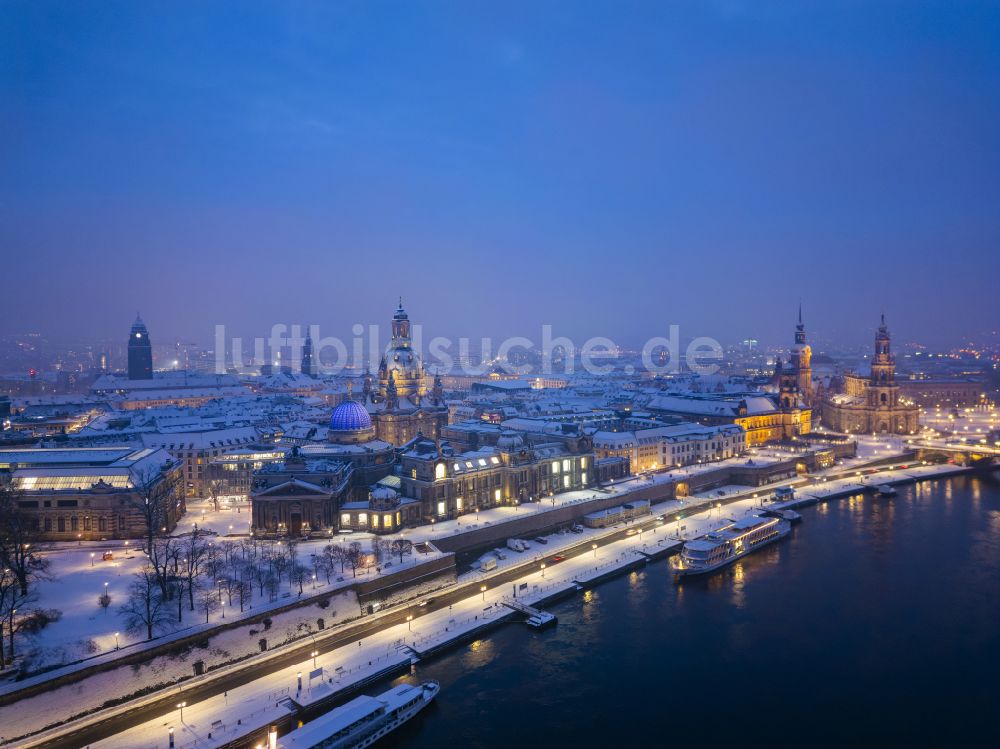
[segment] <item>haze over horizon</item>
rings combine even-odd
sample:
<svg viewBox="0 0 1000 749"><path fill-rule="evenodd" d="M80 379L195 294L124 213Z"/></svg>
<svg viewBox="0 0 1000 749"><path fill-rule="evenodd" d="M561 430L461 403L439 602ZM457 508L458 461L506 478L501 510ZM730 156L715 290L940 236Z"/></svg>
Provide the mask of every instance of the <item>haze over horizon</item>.
<svg viewBox="0 0 1000 749"><path fill-rule="evenodd" d="M987 335L1000 324L995 288L1000 266L1000 7L990 3L872 2L837 5L761 3L633 4L513 3L500 7L403 4L248 5L236 20L224 5L9 3L0 12L0 248L9 280L0 305L0 335L37 331L61 340L124 337L138 308L157 343L177 339L210 343L216 323L241 336L267 335L273 323L317 323L330 335L349 336L353 323L387 325L398 296L429 336L539 336L544 323L580 342L598 334L632 346L679 323L683 335L789 343L800 299L811 338L867 346L883 310L896 340L944 344Z"/></svg>

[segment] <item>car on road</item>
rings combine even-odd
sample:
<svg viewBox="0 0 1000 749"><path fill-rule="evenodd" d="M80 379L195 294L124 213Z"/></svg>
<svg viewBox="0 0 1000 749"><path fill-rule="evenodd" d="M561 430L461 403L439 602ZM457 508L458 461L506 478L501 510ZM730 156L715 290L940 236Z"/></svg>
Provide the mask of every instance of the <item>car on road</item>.
<svg viewBox="0 0 1000 749"><path fill-rule="evenodd" d="M565 557L562 555L558 555L558 554L551 557L550 562L551 563L555 564L565 560Z"/></svg>

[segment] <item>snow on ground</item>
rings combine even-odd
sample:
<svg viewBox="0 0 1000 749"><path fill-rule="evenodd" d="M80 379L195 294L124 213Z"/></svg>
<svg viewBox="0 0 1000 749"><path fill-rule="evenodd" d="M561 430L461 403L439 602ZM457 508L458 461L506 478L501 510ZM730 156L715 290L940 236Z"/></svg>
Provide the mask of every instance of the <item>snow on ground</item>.
<svg viewBox="0 0 1000 749"><path fill-rule="evenodd" d="M128 633L119 608L125 601L132 574L141 569L146 558L140 551L113 550L114 560L102 561L104 546L84 546L63 547L49 553L51 579L38 583L38 600L32 606L62 611L61 618L30 638L20 637L17 643L18 653L27 660L25 666L32 670L46 666L75 664L95 657L108 659L137 648L159 644L167 637L177 637L212 628L235 619L250 617L292 603L298 596L297 587L290 589L286 580L274 602L255 589L253 600L244 612L240 612L237 599L231 607L225 597L226 605L212 614L206 625L204 612L183 607L183 621L178 623L173 617L165 632L150 643L145 640L145 633ZM335 572L328 584L323 573L305 583L304 596L346 588L354 582L401 570L399 559L394 557L392 567L380 570L374 567L358 569L356 579L348 567L345 572ZM299 559L308 566L311 554L319 553L329 542L324 540L299 544ZM404 557L403 566L415 565L441 557L441 552L432 551L426 554L416 553ZM97 601L104 591L105 583L112 603L103 610ZM0 692L24 684L9 682L0 687ZM357 539L367 551L369 542L351 537ZM51 678L55 673L47 673L35 678ZM333 542L344 542L338 536Z"/></svg>
<svg viewBox="0 0 1000 749"><path fill-rule="evenodd" d="M202 659L207 667L241 659L259 652L258 639L267 638L269 649L319 631L316 619L323 618L326 628L360 616L358 601L354 591L345 591L331 596L329 606L324 608L314 604L273 615L271 628L265 632L263 624L251 624L219 632L209 637L207 648L193 647L178 655L160 656L140 665L124 666L94 675L81 682L58 688L30 698L31 710L18 703L0 708L0 723L6 737L18 736L39 728L39 720L48 717L54 722L99 707L107 701L128 695L143 687L166 683L193 676L193 664Z"/></svg>
<svg viewBox="0 0 1000 749"><path fill-rule="evenodd" d="M215 738L221 729L230 741L237 720L258 725L279 699L290 696L304 702L362 679L394 663L405 663L408 657L405 647L425 652L489 622L509 617L503 602L510 599L511 584L504 584L470 596L453 606L424 614L420 607L413 607L415 617L411 622L388 627L368 637L359 645L352 644L317 657L315 664L310 659L280 670L228 693L185 708L184 722L176 710L93 746L97 749L145 749L165 746L167 726L174 726L178 737L177 748L218 746L222 742L205 738L211 729ZM634 562L642 552L651 553L681 538L696 537L757 510L770 491L724 486L726 492L743 490L750 495L718 507L715 495L677 500L656 506L657 513L671 512L682 508L691 512L678 522L668 522L557 563L550 562L545 569L536 566L517 580L529 586L517 599L529 604ZM961 470L953 466L918 466L881 472L875 478L865 477L866 482L886 480L881 477L931 476ZM801 489L800 493L824 494L864 487L856 475L815 483ZM564 544L579 543L583 534L553 534L546 546L535 544L535 549L544 548L547 556ZM314 667L323 669L322 677L308 678ZM525 555L510 554L507 560L524 561ZM303 673L303 692L298 691L298 674ZM212 728L212 722L219 720L228 728ZM588 532L595 537L617 529ZM8 718L0 711L0 721Z"/></svg>

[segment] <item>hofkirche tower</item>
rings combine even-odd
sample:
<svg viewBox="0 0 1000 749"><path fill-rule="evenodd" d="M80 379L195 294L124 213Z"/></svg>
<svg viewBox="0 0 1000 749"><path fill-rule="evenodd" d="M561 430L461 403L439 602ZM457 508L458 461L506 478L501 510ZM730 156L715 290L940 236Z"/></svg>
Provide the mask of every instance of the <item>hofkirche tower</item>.
<svg viewBox="0 0 1000 749"><path fill-rule="evenodd" d="M895 362L891 350L890 338L883 313L881 323L876 335L874 356L871 364L870 381L866 390L868 398L868 404L873 407L884 407L895 408L899 402L899 389L895 377Z"/></svg>
<svg viewBox="0 0 1000 749"><path fill-rule="evenodd" d="M807 405L813 405L813 385L811 363L811 348L806 341L805 329L802 318L802 308L800 302L798 314L798 321L795 333L795 343L791 350L791 362L797 377L797 383L800 396Z"/></svg>
<svg viewBox="0 0 1000 749"><path fill-rule="evenodd" d="M891 349L890 336L883 313L875 339L875 346L869 374L849 373L845 376L845 392L831 395L823 401L823 422L833 430L848 433L880 433L913 434L918 430L919 406L901 397L900 389L895 376L895 362Z"/></svg>

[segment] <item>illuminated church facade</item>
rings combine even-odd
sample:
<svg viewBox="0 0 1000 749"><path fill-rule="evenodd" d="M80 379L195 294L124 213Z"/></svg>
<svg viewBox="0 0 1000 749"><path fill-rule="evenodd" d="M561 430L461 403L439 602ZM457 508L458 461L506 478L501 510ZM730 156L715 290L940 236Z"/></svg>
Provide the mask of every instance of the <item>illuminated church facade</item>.
<svg viewBox="0 0 1000 749"><path fill-rule="evenodd" d="M895 374L895 359L891 352L891 340L883 315L876 335L874 356L869 375L849 374L845 376L844 392L830 396L823 402L822 413L824 424L832 430L848 433L877 433L914 434L918 428L919 407L902 395Z"/></svg>
<svg viewBox="0 0 1000 749"><path fill-rule="evenodd" d="M377 372L378 383L376 389L374 377L369 372L364 381L362 404L370 415L376 438L396 446L405 444L419 435L436 440L449 419L440 375L435 375L432 388L428 393L426 372L418 352L412 346L411 322L400 300L391 322L392 339L389 346L381 356Z"/></svg>

